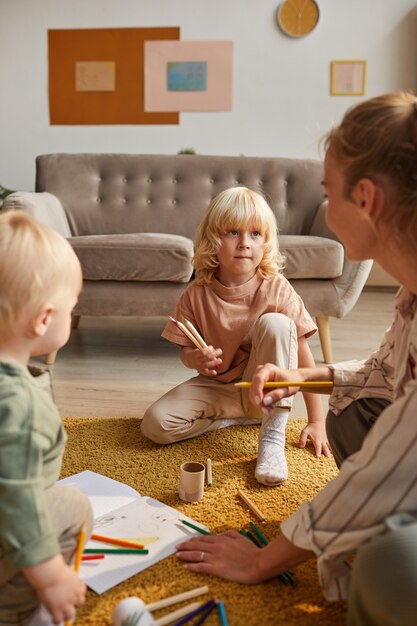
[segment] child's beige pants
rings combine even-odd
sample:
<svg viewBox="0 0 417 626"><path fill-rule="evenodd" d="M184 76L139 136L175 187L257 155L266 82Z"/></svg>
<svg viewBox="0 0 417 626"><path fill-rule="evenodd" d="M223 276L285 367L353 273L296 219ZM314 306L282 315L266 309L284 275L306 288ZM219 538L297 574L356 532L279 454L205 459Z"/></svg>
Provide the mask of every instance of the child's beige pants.
<svg viewBox="0 0 417 626"><path fill-rule="evenodd" d="M221 420L240 418L249 418L262 419L262 412L248 401L248 391L235 387L233 383L219 382L216 378L198 375L172 389L148 408L142 421L141 430L146 437L157 443L168 444L197 436L205 432L218 428ZM266 363L273 363L285 369L298 367L298 345L296 327L293 321L284 315L276 313L267 313L260 317L255 324L249 360L241 379L250 381L257 366ZM280 406L291 408L293 397L282 399Z"/></svg>

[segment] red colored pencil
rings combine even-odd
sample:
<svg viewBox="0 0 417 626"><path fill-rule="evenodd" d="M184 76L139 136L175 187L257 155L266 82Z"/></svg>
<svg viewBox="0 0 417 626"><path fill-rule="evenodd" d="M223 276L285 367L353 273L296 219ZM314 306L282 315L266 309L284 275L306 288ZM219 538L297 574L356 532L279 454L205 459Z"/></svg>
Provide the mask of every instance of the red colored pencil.
<svg viewBox="0 0 417 626"><path fill-rule="evenodd" d="M87 561L94 560L103 559L105 558L105 554L86 554L82 556L81 561Z"/></svg>

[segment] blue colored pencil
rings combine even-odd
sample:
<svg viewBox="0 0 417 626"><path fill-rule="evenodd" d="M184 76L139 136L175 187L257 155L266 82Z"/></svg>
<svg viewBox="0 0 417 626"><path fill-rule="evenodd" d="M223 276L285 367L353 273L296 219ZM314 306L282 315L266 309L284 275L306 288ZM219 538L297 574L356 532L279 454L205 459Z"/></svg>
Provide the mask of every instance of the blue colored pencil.
<svg viewBox="0 0 417 626"><path fill-rule="evenodd" d="M189 613L179 620L172 625L174 626L181 626L185 624L196 616L205 611L209 608L214 607L216 603L212 599L201 605L196 609L193 611Z"/></svg>
<svg viewBox="0 0 417 626"><path fill-rule="evenodd" d="M228 626L228 622L226 614L225 607L223 601L217 601L217 605L221 623L221 626Z"/></svg>
<svg viewBox="0 0 417 626"><path fill-rule="evenodd" d="M216 607L216 602L212 601L212 604L200 618L195 622L193 626L201 626L201 624L203 624L206 619Z"/></svg>

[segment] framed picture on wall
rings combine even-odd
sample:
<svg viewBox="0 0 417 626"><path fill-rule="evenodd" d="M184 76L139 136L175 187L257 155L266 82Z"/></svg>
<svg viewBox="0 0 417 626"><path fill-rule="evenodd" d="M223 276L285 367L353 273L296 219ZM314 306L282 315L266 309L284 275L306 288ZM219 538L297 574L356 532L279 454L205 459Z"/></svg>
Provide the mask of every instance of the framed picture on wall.
<svg viewBox="0 0 417 626"><path fill-rule="evenodd" d="M361 96L365 95L366 70L366 60L336 60L331 62L331 74L330 95L337 96Z"/></svg>

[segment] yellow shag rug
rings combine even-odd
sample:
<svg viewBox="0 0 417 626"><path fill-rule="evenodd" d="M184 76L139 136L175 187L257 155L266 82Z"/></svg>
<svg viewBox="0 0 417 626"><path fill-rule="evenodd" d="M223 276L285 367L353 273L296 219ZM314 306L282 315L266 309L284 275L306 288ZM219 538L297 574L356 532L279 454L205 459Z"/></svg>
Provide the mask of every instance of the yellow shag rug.
<svg viewBox="0 0 417 626"><path fill-rule="evenodd" d="M140 432L140 421L135 418L68 418L63 420L69 436L62 469L62 478L87 469L128 484L142 494L155 498L208 526L213 533L233 528L247 528L249 520L258 521L236 493L242 488L267 517L267 522L261 529L270 539L278 532L280 522L296 510L301 502L311 499L338 471L332 459L316 459L311 449L301 450L297 446L300 431L305 424L305 420L293 419L288 423L286 452L289 468L289 480L279 487L271 488L260 486L254 478L258 428L254 426L232 427L169 446L159 446L145 439ZM200 599L218 598L224 601L230 626L296 626L300 625L337 626L344 624L346 611L344 602L330 603L323 598L318 581L315 561L311 560L295 570L297 584L294 588L275 580L260 585L246 586L186 571L174 554L101 595L89 590L84 606L79 609L75 626L111 626L111 610L125 597L136 596L148 603L207 584L211 591ZM205 463L208 457L212 459L213 486L206 488L203 500L192 504L183 503L178 497L179 467L184 460L192 460ZM208 626L219 626L219 615L214 611L204 623ZM176 605L154 613L157 619L182 605Z"/></svg>

